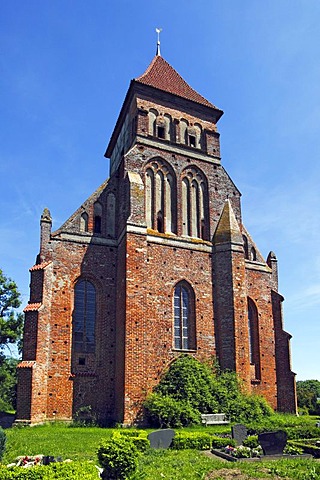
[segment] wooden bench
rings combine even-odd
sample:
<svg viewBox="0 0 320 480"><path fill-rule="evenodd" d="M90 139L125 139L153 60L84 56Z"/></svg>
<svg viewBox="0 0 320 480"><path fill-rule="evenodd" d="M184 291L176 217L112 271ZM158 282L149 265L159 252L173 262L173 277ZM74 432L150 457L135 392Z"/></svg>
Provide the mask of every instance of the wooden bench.
<svg viewBox="0 0 320 480"><path fill-rule="evenodd" d="M216 413L214 414L201 414L201 419L203 424L208 425L218 425L227 424L231 423L226 419L226 414L220 413Z"/></svg>

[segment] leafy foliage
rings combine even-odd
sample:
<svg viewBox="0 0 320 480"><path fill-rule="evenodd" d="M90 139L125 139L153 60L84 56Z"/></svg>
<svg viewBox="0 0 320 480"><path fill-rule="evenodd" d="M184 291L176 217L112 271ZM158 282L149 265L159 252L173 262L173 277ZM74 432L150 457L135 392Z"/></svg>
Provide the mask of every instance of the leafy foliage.
<svg viewBox="0 0 320 480"><path fill-rule="evenodd" d="M226 413L230 420L244 423L272 415L273 411L264 398L253 395L247 395L244 391L242 382L234 372L219 372L208 364L201 363L193 357L188 355L181 355L170 367L164 375L152 394L147 398L145 405L150 421L157 425L169 427L178 427L201 423L201 413Z"/></svg>
<svg viewBox="0 0 320 480"><path fill-rule="evenodd" d="M149 395L144 405L147 412L148 418L152 424L161 428L165 428L169 427L174 428L181 428L181 427L200 423L201 419L199 411L194 408L186 401L180 401L172 396L165 396L158 393L154 393Z"/></svg>
<svg viewBox="0 0 320 480"><path fill-rule="evenodd" d="M207 450L211 449L212 441L212 436L205 432L196 432L180 431L176 432L172 442L171 448L179 450L184 449Z"/></svg>
<svg viewBox="0 0 320 480"><path fill-rule="evenodd" d="M14 467L12 468L0 467L0 480L54 480L71 478L74 480L81 480L85 478L87 480L97 480L97 470L94 464L87 462L78 462L76 463L72 462L70 463L52 463L47 466L39 466L30 468Z"/></svg>
<svg viewBox="0 0 320 480"><path fill-rule="evenodd" d="M103 441L99 447L97 452L100 465L104 468L104 478L119 480L125 479L137 470L139 453L133 442L130 439L130 437L121 436L120 433L114 433L111 439Z"/></svg>
<svg viewBox="0 0 320 480"><path fill-rule="evenodd" d="M16 367L19 360L13 358L2 356L0 354L0 411L7 411L14 410L16 406L16 390L17 376Z"/></svg>
<svg viewBox="0 0 320 480"><path fill-rule="evenodd" d="M21 305L20 296L16 283L4 275L0 268L0 354L4 349L5 347L20 340L22 335L23 318L23 314L16 314L15 310Z"/></svg>
<svg viewBox="0 0 320 480"><path fill-rule="evenodd" d="M201 363L191 356L187 355L181 355L176 361L172 363L169 369L165 374L154 391L164 396L172 397L179 402L186 402L192 407L197 409L203 413L211 412L219 410L219 405L215 399L212 389L212 385L214 381L214 376L212 371L208 365Z"/></svg>
<svg viewBox="0 0 320 480"><path fill-rule="evenodd" d="M0 426L0 462L2 458L5 450L6 442L6 435L3 429Z"/></svg>
<svg viewBox="0 0 320 480"><path fill-rule="evenodd" d="M297 381L297 397L299 410L304 411L310 414L316 414L314 415L320 414L320 403L318 399L320 396L320 381L316 380L307 380L303 381Z"/></svg>

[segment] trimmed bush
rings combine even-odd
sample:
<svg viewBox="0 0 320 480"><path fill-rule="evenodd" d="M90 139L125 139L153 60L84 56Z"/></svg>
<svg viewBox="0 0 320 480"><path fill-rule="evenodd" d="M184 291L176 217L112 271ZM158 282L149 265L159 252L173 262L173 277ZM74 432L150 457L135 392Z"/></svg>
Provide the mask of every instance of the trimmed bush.
<svg viewBox="0 0 320 480"><path fill-rule="evenodd" d="M307 439L306 441L303 440L299 441L293 441L289 444L298 448L302 449L303 453L307 453L312 455L316 458L320 458L320 447L312 444L313 443L308 443Z"/></svg>
<svg viewBox="0 0 320 480"><path fill-rule="evenodd" d="M122 436L117 432L109 439L103 441L99 447L97 453L100 465L104 468L103 478L118 480L122 480L126 478L137 470L139 453L132 440L128 437Z"/></svg>
<svg viewBox="0 0 320 480"><path fill-rule="evenodd" d="M221 449L225 447L230 446L235 447L236 445L235 440L230 438L220 437L212 437L212 448L217 449Z"/></svg>
<svg viewBox="0 0 320 480"><path fill-rule="evenodd" d="M290 427L286 427L282 429L286 431L289 440L304 439L320 438L320 431L318 427L314 426L306 426L300 425L302 426Z"/></svg>
<svg viewBox="0 0 320 480"><path fill-rule="evenodd" d="M3 466L0 466L0 480L54 480L71 478L75 480L97 480L98 474L97 469L94 464L87 462L73 462L69 463L53 463L47 466L39 466L27 468L19 467L7 468Z"/></svg>
<svg viewBox="0 0 320 480"><path fill-rule="evenodd" d="M212 441L212 437L209 433L195 432L176 432L172 442L171 448L178 450L187 449L206 450L210 450Z"/></svg>
<svg viewBox="0 0 320 480"><path fill-rule="evenodd" d="M4 430L0 427L0 462L2 458L5 450L6 440L6 435Z"/></svg>
<svg viewBox="0 0 320 480"><path fill-rule="evenodd" d="M119 433L121 437L128 438L131 440L136 447L138 451L143 452L144 452L151 446L147 437L148 433L144 430L132 429L123 429L125 430L120 430L117 434Z"/></svg>

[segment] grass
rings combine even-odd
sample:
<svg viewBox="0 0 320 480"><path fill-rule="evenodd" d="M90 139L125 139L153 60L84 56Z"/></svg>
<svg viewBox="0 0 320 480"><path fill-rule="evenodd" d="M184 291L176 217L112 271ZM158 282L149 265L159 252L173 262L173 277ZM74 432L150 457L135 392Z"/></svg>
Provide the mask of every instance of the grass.
<svg viewBox="0 0 320 480"><path fill-rule="evenodd" d="M7 438L7 447L3 459L3 463L11 463L18 455L35 455L39 454L48 455L60 456L64 459L69 458L73 460L91 460L96 461L96 450L101 440L110 436L113 430L95 427L79 428L56 424L46 425L33 427L19 428L14 428L6 430Z"/></svg>
<svg viewBox="0 0 320 480"><path fill-rule="evenodd" d="M140 458L139 472L135 475L134 480L161 480L165 479L174 480L195 480L204 479L209 471L224 469L231 470L237 469L254 479L279 477L300 480L313 480L320 479L320 462L313 460L284 460L271 462L243 463L228 463L213 458L209 458L202 453L194 450L184 450L180 451L170 450L151 450ZM114 430L94 427L79 428L56 423L42 426L19 428L13 428L6 430L7 438L7 447L3 460L4 464L11 463L18 455L34 455L39 454L60 456L64 459L69 458L73 460L88 460L97 463L96 450L102 439L109 437ZM299 418L292 416L280 416L278 424L274 426L281 429L281 425L291 426L315 424L315 417L307 417ZM185 429L191 431L204 431L214 434L230 433L230 426L214 426L210 427L193 427Z"/></svg>
<svg viewBox="0 0 320 480"><path fill-rule="evenodd" d="M207 473L216 470L227 469L231 471L236 469L249 476L254 479L267 478L273 479L275 475L296 480L313 480L320 479L320 463L313 460L282 460L270 462L248 463L228 463L206 457L203 453L191 450L177 451L172 451L152 451L146 455L141 459L138 473L135 478L147 480L195 480L204 479Z"/></svg>

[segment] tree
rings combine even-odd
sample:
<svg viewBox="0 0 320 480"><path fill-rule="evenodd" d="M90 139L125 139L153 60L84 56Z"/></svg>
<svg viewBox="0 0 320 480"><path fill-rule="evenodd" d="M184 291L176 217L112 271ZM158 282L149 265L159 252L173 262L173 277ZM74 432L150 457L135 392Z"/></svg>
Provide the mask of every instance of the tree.
<svg viewBox="0 0 320 480"><path fill-rule="evenodd" d="M297 381L297 391L298 407L303 410L307 410L309 414L320 414L320 407L318 399L320 398L320 381L316 380L306 380L304 381Z"/></svg>
<svg viewBox="0 0 320 480"><path fill-rule="evenodd" d="M5 348L10 346L9 345L20 341L22 336L23 320L23 315L20 313L16 313L15 309L16 309L21 305L20 296L16 283L4 275L0 268L0 356L3 356Z"/></svg>
<svg viewBox="0 0 320 480"><path fill-rule="evenodd" d="M16 394L17 376L17 372L16 368L19 360L11 357L0 356L0 411L6 411L6 412L15 410L16 406Z"/></svg>

